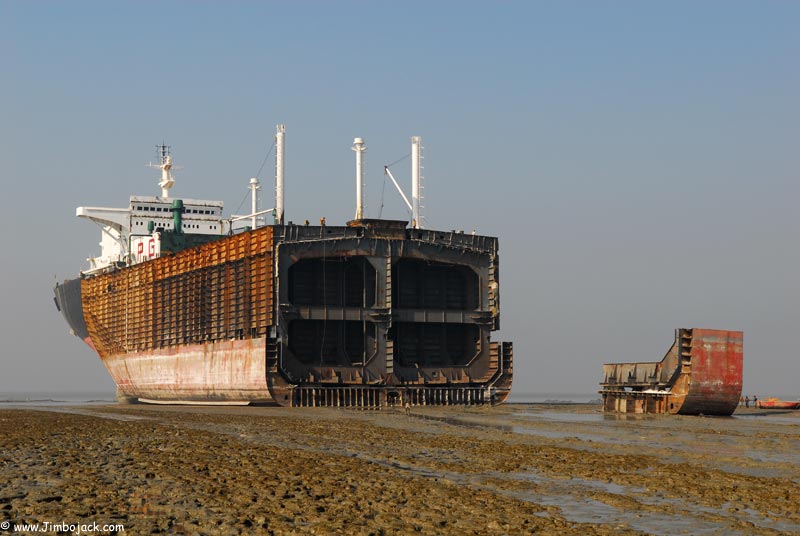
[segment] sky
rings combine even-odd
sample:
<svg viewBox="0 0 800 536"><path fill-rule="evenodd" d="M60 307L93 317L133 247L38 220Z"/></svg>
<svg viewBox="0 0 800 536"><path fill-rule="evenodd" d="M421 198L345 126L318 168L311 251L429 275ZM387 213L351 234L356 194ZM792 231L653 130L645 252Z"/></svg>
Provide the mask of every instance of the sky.
<svg viewBox="0 0 800 536"><path fill-rule="evenodd" d="M0 0L0 182L6 224L0 266L0 392L113 392L114 386L99 358L72 335L52 302L54 282L75 276L99 250L100 228L75 216L76 206L127 206L129 195L157 195L158 172L146 167L162 140L171 146L178 166L173 196L224 200L228 215L239 207L256 173L265 185L264 208L272 207L273 156L269 156L276 124L286 124L286 220L343 223L355 216L354 136L366 140L366 216L407 219L402 199L385 180L382 167L409 154L411 135L423 137L424 213L429 228L472 231L500 238L501 329L493 339L514 341L514 393L596 393L604 362L660 360L672 345L674 328L695 327L744 331L744 393L800 397L800 357L794 331L800 327L800 179L800 3L786 1L565 2L15 2ZM391 169L408 194L411 168L407 158Z"/></svg>

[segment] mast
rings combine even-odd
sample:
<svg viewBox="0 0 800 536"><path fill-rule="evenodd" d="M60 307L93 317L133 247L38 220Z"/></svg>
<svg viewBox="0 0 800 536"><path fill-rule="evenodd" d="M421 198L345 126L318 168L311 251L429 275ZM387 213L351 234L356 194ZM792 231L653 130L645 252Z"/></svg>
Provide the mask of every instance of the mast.
<svg viewBox="0 0 800 536"><path fill-rule="evenodd" d="M418 136L411 136L412 148L412 222L413 228L421 228L420 199L420 158L421 138Z"/></svg>
<svg viewBox="0 0 800 536"><path fill-rule="evenodd" d="M169 191L174 185L174 178L172 172L172 167L171 146L166 146L162 141L162 144L156 146L159 159L159 164L150 164L150 167L159 168L162 172L160 181L158 184L161 188L161 197L165 198L169 198Z"/></svg>
<svg viewBox="0 0 800 536"><path fill-rule="evenodd" d="M356 153L356 209L355 220L359 220L363 219L363 200L362 195L363 173L363 159L362 154L366 149L364 141L362 138L355 138L353 149Z"/></svg>
<svg viewBox="0 0 800 536"><path fill-rule="evenodd" d="M260 189L259 182L257 178L250 178L251 200L251 213L252 217L251 224L252 229L257 229L257 214L258 210L257 206L258 202L258 190Z"/></svg>
<svg viewBox="0 0 800 536"><path fill-rule="evenodd" d="M276 181L275 204L275 210L274 216L276 225L283 225L284 219L284 147L285 125L280 124L276 126L276 134L275 138L276 144Z"/></svg>

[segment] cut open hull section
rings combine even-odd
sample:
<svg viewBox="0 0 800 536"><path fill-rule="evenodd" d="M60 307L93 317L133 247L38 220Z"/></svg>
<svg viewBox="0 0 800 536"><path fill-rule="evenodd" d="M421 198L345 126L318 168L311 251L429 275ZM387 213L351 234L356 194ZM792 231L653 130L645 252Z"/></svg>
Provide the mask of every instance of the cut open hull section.
<svg viewBox="0 0 800 536"><path fill-rule="evenodd" d="M604 364L603 369L605 381L601 382L604 410L608 412L627 413L666 413L688 415L731 415L738 405L742 388L743 332L693 328L676 330L674 343L661 362L622 363Z"/></svg>
<svg viewBox="0 0 800 536"><path fill-rule="evenodd" d="M56 288L56 301L71 326L77 326L100 356L117 385L121 400L167 403L227 404L273 403L290 406L324 406L461 405L502 403L511 389L512 343L491 341L491 333L499 327L499 299L497 238L406 228L404 222L373 220L352 223L346 227L268 226L211 241L165 256L65 283Z"/></svg>

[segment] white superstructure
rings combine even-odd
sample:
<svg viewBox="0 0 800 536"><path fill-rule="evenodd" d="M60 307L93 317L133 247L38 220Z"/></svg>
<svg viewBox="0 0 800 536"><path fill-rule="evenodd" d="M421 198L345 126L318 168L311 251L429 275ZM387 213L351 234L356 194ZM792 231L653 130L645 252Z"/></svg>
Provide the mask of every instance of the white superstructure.
<svg viewBox="0 0 800 536"><path fill-rule="evenodd" d="M158 185L161 189L161 196L131 196L128 208L80 207L76 209L76 216L91 220L100 226L102 231L100 256L88 258L89 268L83 274L99 273L113 266L134 264L160 256L160 241L156 236L159 230L174 231L173 198L169 197L169 190L174 184L172 161L168 145L159 145L161 164L151 166L161 170L161 179ZM182 199L181 230L184 234L223 235L230 231L230 222L222 219L223 201Z"/></svg>
<svg viewBox="0 0 800 536"><path fill-rule="evenodd" d="M129 208L77 207L76 216L91 220L102 227L101 252L99 256L89 258L89 267L84 273L94 273L119 264L133 264L158 256L158 252L149 254L146 258L142 258L138 249L137 238L150 237L159 230L174 230L174 221L172 207L172 199L158 196L131 196ZM182 232L186 234L221 235L227 234L230 226L229 222L222 219L223 201L183 199ZM152 221L153 232L149 230Z"/></svg>

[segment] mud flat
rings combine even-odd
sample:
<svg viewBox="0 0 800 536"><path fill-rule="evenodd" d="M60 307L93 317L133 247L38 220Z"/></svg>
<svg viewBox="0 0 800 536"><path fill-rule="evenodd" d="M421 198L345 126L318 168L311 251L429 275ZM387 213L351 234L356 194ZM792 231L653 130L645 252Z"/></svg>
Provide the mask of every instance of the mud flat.
<svg viewBox="0 0 800 536"><path fill-rule="evenodd" d="M365 411L320 409L115 406L12 408L0 410L0 520L15 523L122 523L126 534L621 534L782 534L800 532L800 412L741 411L731 418L656 416L604 416L595 405L508 404L497 408L414 408L408 416L403 410Z"/></svg>

